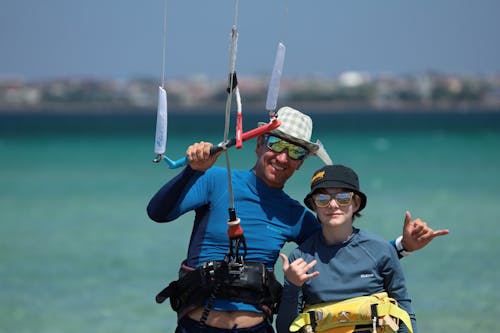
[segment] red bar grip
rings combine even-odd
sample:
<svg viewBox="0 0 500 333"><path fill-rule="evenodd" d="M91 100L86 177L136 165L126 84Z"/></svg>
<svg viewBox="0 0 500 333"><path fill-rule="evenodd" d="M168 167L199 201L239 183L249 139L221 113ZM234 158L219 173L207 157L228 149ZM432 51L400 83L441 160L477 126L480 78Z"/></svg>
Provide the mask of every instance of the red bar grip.
<svg viewBox="0 0 500 333"><path fill-rule="evenodd" d="M274 119L269 123L267 124L248 131L243 133L242 136L242 140L245 141L261 135L266 133L279 127L281 123L278 119Z"/></svg>

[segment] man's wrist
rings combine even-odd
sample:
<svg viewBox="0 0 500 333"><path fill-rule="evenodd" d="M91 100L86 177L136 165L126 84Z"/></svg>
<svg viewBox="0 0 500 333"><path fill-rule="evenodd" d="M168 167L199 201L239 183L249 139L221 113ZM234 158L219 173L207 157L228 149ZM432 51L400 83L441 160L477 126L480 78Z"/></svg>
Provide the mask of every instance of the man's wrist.
<svg viewBox="0 0 500 333"><path fill-rule="evenodd" d="M399 256L402 257L409 256L412 252L405 249L402 242L403 237L402 235L395 239L395 244L394 244Z"/></svg>

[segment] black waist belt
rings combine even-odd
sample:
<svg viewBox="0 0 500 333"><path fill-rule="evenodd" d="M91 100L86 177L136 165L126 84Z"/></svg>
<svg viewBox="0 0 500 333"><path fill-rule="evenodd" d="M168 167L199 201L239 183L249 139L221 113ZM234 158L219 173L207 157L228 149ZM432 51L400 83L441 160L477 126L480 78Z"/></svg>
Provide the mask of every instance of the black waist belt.
<svg viewBox="0 0 500 333"><path fill-rule="evenodd" d="M184 271L179 279L172 282L156 296L156 302L161 303L170 297L170 302L173 309L177 311L185 306L194 304L201 305L206 298L210 295L231 300L262 306L269 308L272 313L276 313L280 299L282 286L277 280L273 272L266 269L264 265L260 263L230 263L223 261L208 261L198 268L191 271Z"/></svg>

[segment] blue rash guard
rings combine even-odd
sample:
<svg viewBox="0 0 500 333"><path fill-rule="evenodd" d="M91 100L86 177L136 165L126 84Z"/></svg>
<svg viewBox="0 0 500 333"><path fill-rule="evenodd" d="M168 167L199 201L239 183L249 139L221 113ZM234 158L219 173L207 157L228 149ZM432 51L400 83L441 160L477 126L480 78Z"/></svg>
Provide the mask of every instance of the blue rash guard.
<svg viewBox="0 0 500 333"><path fill-rule="evenodd" d="M170 222L189 211L195 210L195 218L189 245L186 264L191 267L196 268L208 260L223 260L229 249L227 230L229 200L228 195L228 177L226 168L213 167L205 172L195 171L188 166L178 175L161 188L150 201L147 210L149 217L156 222ZM321 227L315 216L297 201L291 198L281 189L269 187L251 171L233 170L231 174L234 196L234 204L237 215L240 219L247 245L246 261L263 263L269 269L273 269L284 243L292 241L300 244ZM256 306L239 302L234 302L223 299L216 299L213 309L225 311L241 310L262 312Z"/></svg>
<svg viewBox="0 0 500 333"><path fill-rule="evenodd" d="M374 234L354 228L350 239L339 244L329 245L324 241L323 233L319 231L297 248L293 250L289 257L290 262L302 257L307 263L317 259L317 263L308 273L318 271L320 275L308 281L301 287L296 286L285 279L283 292L277 320L277 327L278 333L289 332L288 328L291 323L301 311L302 302L310 305L327 302L338 301L356 297L369 295L385 291L391 297L397 300L399 306L409 313L412 324L413 332L417 333L416 321L405 284L405 278L395 248L388 242ZM401 323L399 332L408 332L406 326Z"/></svg>

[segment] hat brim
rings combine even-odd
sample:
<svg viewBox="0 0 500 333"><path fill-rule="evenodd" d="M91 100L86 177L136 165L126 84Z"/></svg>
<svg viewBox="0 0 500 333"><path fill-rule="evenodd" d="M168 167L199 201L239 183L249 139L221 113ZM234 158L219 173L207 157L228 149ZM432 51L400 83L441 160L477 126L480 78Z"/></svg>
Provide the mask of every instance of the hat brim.
<svg viewBox="0 0 500 333"><path fill-rule="evenodd" d="M314 154L319 150L320 146L319 144L313 142L307 141L291 136L286 133L281 131L278 126L278 128L268 132L266 133L268 134L276 136L291 143L292 143L296 144L305 148L309 151L309 154ZM257 126L262 126L268 124L263 122L259 122Z"/></svg>
<svg viewBox="0 0 500 333"><path fill-rule="evenodd" d="M326 181L314 187L314 189L309 192L304 199L304 203L309 209L314 210L314 204L312 199L312 195L320 189L323 188L331 188L333 187L338 188L342 188L353 192L361 198L360 206L356 213L364 209L366 205L367 199L366 195L362 192L356 189L352 188L352 186L348 184L338 181Z"/></svg>

